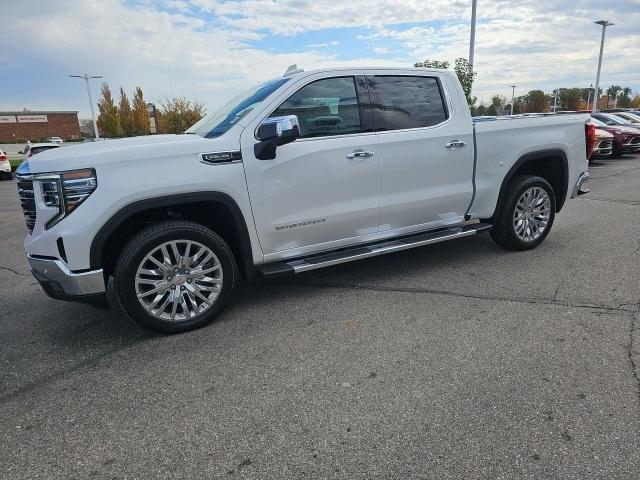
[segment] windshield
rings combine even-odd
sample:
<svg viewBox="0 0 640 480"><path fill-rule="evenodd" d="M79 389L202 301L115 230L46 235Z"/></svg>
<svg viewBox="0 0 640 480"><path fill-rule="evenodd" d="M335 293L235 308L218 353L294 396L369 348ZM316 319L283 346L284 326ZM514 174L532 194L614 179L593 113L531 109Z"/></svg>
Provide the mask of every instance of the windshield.
<svg viewBox="0 0 640 480"><path fill-rule="evenodd" d="M621 120L624 124L628 125L633 123L630 119L625 116L623 116L616 114L612 114L613 117L617 120Z"/></svg>
<svg viewBox="0 0 640 480"><path fill-rule="evenodd" d="M207 138L214 138L223 135L236 123L260 104L268 96L289 80L289 78L280 78L259 85L235 97L215 111L208 114L186 131L185 133L195 134Z"/></svg>
<svg viewBox="0 0 640 480"><path fill-rule="evenodd" d="M615 124L620 125L628 125L630 122L627 121L622 118L612 114L610 115L606 115L606 118Z"/></svg>
<svg viewBox="0 0 640 480"><path fill-rule="evenodd" d="M593 117L588 121L591 123L592 123L597 126L606 127L607 125L607 124Z"/></svg>

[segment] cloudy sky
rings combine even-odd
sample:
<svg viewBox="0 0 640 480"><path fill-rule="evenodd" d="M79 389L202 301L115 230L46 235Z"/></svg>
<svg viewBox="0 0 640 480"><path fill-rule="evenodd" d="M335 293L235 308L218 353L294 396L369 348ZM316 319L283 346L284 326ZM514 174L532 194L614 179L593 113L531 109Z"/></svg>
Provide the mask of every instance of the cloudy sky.
<svg viewBox="0 0 640 480"><path fill-rule="evenodd" d="M290 63L306 69L331 66L358 65L408 66L425 58L451 60L468 55L470 0L35 0L0 0L0 110L29 108L79 110L82 118L88 116L88 102L82 81L66 77L76 73L102 74L114 91L121 85L129 92L140 84L148 101L157 101L170 94L169 68L173 95L201 100L211 110L237 92L269 78L281 75ZM640 91L640 0L540 0L533 2L497 0L479 0L475 66L478 73L475 94L488 101L494 92L510 96L509 84L516 83L520 94L534 88L550 91L557 87L584 86L594 83L601 30L593 21L606 17L617 24L608 29L601 83L605 86L615 83Z"/></svg>

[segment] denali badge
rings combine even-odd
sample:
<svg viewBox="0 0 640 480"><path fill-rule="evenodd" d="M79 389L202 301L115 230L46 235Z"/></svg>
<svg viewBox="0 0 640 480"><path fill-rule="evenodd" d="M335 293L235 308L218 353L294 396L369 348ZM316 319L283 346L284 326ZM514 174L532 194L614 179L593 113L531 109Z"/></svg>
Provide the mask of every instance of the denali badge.
<svg viewBox="0 0 640 480"><path fill-rule="evenodd" d="M306 226L320 224L326 222L326 218L322 218L318 219L315 219L288 224L275 226L275 230L277 231L281 230L290 229Z"/></svg>

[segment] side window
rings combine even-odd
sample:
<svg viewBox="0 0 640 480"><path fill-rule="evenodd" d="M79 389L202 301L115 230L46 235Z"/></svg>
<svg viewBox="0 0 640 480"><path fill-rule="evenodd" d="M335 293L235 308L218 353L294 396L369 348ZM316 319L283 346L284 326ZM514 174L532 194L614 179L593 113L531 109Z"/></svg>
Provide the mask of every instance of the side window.
<svg viewBox="0 0 640 480"><path fill-rule="evenodd" d="M394 130L427 127L439 124L448 118L444 100L437 79L432 77L410 76L368 76L369 93L374 113L374 120L378 130Z"/></svg>
<svg viewBox="0 0 640 480"><path fill-rule="evenodd" d="M290 97L271 114L271 116L297 115L300 124L301 138L359 133L361 129L360 115L357 95L353 77L339 77L319 80L304 86Z"/></svg>

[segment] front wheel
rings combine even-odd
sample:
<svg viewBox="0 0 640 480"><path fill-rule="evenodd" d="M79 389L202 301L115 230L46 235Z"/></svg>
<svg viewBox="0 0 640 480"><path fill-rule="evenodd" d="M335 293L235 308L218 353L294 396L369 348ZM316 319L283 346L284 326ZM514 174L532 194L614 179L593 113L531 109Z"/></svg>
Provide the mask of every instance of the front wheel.
<svg viewBox="0 0 640 480"><path fill-rule="evenodd" d="M506 249L518 251L533 249L543 242L552 227L555 216L556 201L553 189L549 183L543 178L531 175L519 175L513 178L507 189L504 200L494 217L494 227L491 231L491 235L494 241Z"/></svg>
<svg viewBox="0 0 640 480"><path fill-rule="evenodd" d="M196 223L184 221L171 221L153 225L139 232L125 246L118 261L115 273L115 288L119 302L130 318L146 327L165 333L178 333L198 328L211 322L226 305L234 288L238 274L235 260L229 247L224 240L211 230Z"/></svg>

